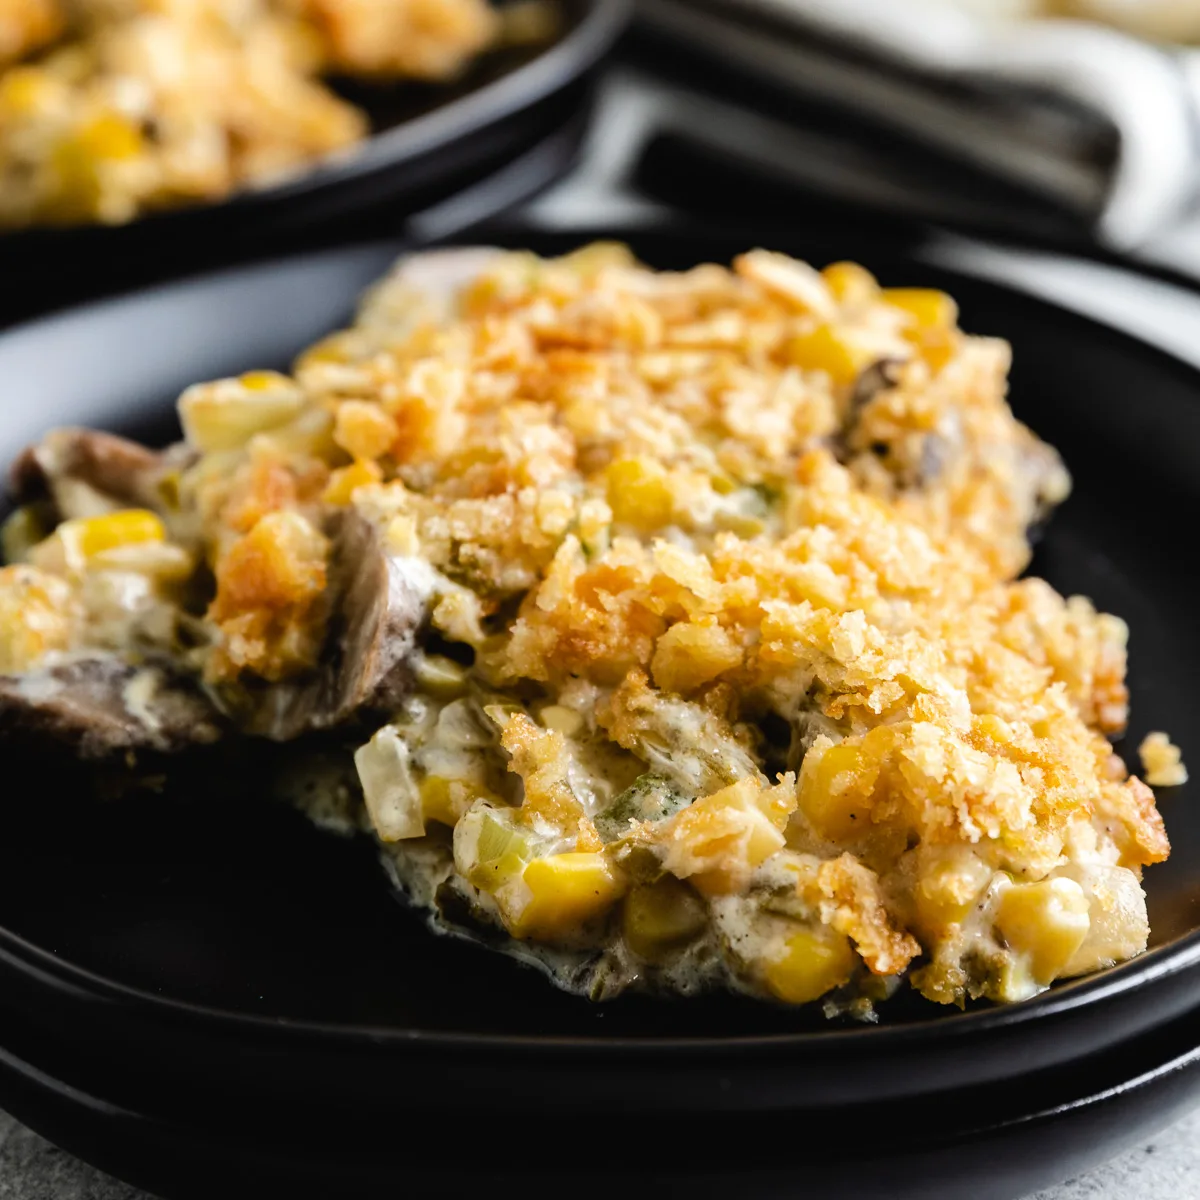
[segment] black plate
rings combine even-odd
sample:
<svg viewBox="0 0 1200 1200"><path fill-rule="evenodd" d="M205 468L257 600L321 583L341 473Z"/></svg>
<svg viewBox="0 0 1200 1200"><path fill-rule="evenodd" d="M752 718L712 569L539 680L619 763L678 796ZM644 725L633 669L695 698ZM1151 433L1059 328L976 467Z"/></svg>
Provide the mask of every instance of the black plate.
<svg viewBox="0 0 1200 1200"><path fill-rule="evenodd" d="M1181 789L1160 796L1175 855L1146 874L1156 948L1135 962L1059 987L1027 1004L956 1014L905 998L889 1006L880 1027L829 1029L803 1013L728 999L675 1004L629 999L598 1007L553 991L537 974L473 947L433 938L389 896L367 844L331 840L287 812L238 795L230 780L193 779L190 791L143 807L91 804L78 789L54 788L45 770L18 778L10 767L4 790L9 826L0 844L0 971L4 995L23 1020L94 1062L119 1064L123 1074L183 1078L219 1093L320 1106L398 1104L397 1079L427 1108L456 1109L469 1083L473 1098L559 1112L764 1110L858 1103L1004 1079L1076 1059L1158 1026L1195 1004L1200 976L1200 812ZM943 286L960 299L966 328L1010 337L1017 349L1012 394L1017 411L1063 450L1076 475L1076 493L1050 525L1035 567L1062 590L1084 592L1132 624L1133 723L1124 752L1150 728L1169 728L1193 761L1200 749L1194 680L1200 670L1200 630L1192 614L1196 566L1178 522L1199 509L1200 374L1161 352L1038 300L928 266L862 236L812 234L774 243L818 263L846 257L868 262L886 282ZM225 272L43 321L0 337L0 460L52 424L70 421L171 436L170 397L196 378L285 362L301 344L344 319L359 289L386 267L395 247L370 246ZM668 267L731 257L758 237L653 231L629 237L646 260ZM517 237L553 253L595 235L597 231Z"/></svg>
<svg viewBox="0 0 1200 1200"><path fill-rule="evenodd" d="M1110 1055L1018 1083L853 1111L777 1113L771 1117L701 1114L648 1128L618 1110L589 1126L555 1124L517 1108L488 1108L466 1089L456 1114L405 1110L406 1080L396 1080L396 1107L370 1110L350 1105L334 1115L268 1106L230 1109L206 1096L197 1104L186 1081L114 1100L111 1081L78 1086L56 1074L54 1049L6 1024L0 1055L0 1105L49 1139L114 1175L173 1200L282 1196L306 1200L441 1195L449 1184L457 1195L569 1188L581 1200L611 1197L615 1181L629 1197L684 1195L704 1200L853 1196L860 1200L1013 1200L1086 1170L1158 1133L1200 1099L1200 1027L1194 1014Z"/></svg>
<svg viewBox="0 0 1200 1200"><path fill-rule="evenodd" d="M631 0L558 0L563 16L561 31L549 46L486 53L455 83L355 86L347 94L369 114L372 136L278 185L240 192L224 201L153 214L117 228L91 225L61 229L37 228L0 235L0 273L12 280L22 276L39 288L49 280L61 292L78 286L80 274L99 277L114 270L128 275L131 262L147 268L170 266L177 273L276 250L305 231L350 217L374 220L380 232L396 233L403 219L497 170L559 127L568 111L584 102L595 70L627 22Z"/></svg>
<svg viewBox="0 0 1200 1200"><path fill-rule="evenodd" d="M221 246L187 243L164 247L161 253L135 253L112 263L86 263L67 277L44 271L22 277L13 271L13 286L0 289L0 330L78 304L124 294L195 270L198 255L206 270L265 256L271 247L285 247L277 253L313 252L319 249L360 244L374 237L401 240L413 249L491 220L528 202L569 173L577 163L589 131L593 106L590 93L578 103L566 104L550 132L504 162L502 166L428 206L399 220L390 212L310 229L295 236L275 235L259 238L252 254L237 240Z"/></svg>

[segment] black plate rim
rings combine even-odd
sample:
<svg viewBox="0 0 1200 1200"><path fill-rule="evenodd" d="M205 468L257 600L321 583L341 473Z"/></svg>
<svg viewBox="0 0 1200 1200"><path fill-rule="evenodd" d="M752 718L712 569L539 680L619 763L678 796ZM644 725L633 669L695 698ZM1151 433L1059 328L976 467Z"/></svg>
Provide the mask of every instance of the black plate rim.
<svg viewBox="0 0 1200 1200"><path fill-rule="evenodd" d="M481 1050L552 1056L566 1050L583 1058L616 1052L650 1058L685 1051L711 1059L810 1046L828 1052L851 1043L862 1050L866 1044L905 1046L931 1038L958 1039L1014 1030L1033 1022L1069 1016L1074 1011L1135 993L1178 974L1200 968L1200 928L1111 968L1067 982L1030 1000L965 1012L947 1012L904 1025L873 1025L785 1034L652 1038L461 1033L268 1017L216 1008L162 995L111 979L61 958L0 926L0 959L14 969L39 976L43 982L107 1004L132 1007L259 1038L337 1044L348 1047L389 1045L450 1051ZM93 312L182 291L202 283L213 284L261 274L282 266L359 255L397 256L422 250L395 238L348 244L307 253L274 256L255 262L187 276L92 303L86 303L16 325L0 333L0 345L28 334L47 332ZM1147 358L1193 386L1200 386L1200 369L1162 346L1014 286L934 262L922 262L919 248L878 252L878 260L913 260L952 281L997 292L1058 322L1122 345L1129 352ZM588 225L540 231L518 225L481 227L468 237L450 237L447 245L517 244L523 241L570 244L617 237L631 242L646 236L690 242L703 239L723 245L743 236L747 247L761 244L764 231L718 228L701 223L673 221L665 227L652 222L613 227ZM769 230L775 241L786 246L788 236L783 230Z"/></svg>
<svg viewBox="0 0 1200 1200"><path fill-rule="evenodd" d="M1146 989L1165 979L1200 967L1200 930L1171 944L1151 950L1132 960L1018 1003L966 1012L938 1013L925 1020L895 1026L873 1025L795 1033L717 1037L686 1036L653 1038L462 1033L366 1025L345 1025L234 1012L161 995L104 976L61 958L0 927L0 961L54 989L69 989L91 1001L162 1014L259 1039L331 1043L348 1046L396 1045L424 1049L505 1051L523 1057L567 1051L584 1058L622 1052L647 1057L684 1051L714 1059L808 1047L831 1052L851 1043L860 1050L868 1040L899 1047L936 1038L961 1040L1020 1028L1035 1021L1069 1016L1072 1012Z"/></svg>
<svg viewBox="0 0 1200 1200"><path fill-rule="evenodd" d="M576 27L525 64L453 100L325 158L298 176L263 189L248 189L234 194L223 204L232 209L261 200L288 199L327 184L349 180L405 158L413 158L435 146L476 132L555 92L597 63L612 45L630 18L634 0L586 0L589 8Z"/></svg>
<svg viewBox="0 0 1200 1200"><path fill-rule="evenodd" d="M1178 1032L1187 1026L1188 1018L1182 1018L1171 1023L1174 1044L1169 1047L1165 1059L1159 1057L1163 1051L1133 1058L1133 1074L1095 1090L1095 1081L1088 1080L1083 1094L1029 1111L999 1118L989 1118L978 1124L969 1122L940 1135L934 1134L930 1141L943 1140L949 1146L1022 1128L1056 1121L1135 1094L1180 1073L1196 1069L1200 1064L1200 1044L1191 1044L1185 1049L1178 1048ZM70 1082L38 1064L29 1054L0 1041L0 1077L7 1074L79 1108L101 1117L118 1118L140 1124L164 1122L164 1118L132 1101L114 1100L100 1093L94 1086Z"/></svg>
<svg viewBox="0 0 1200 1200"><path fill-rule="evenodd" d="M560 91L595 67L612 47L630 21L636 0L580 0L587 8L576 25L527 62L470 91L395 126L367 136L360 142L325 155L291 175L260 187L246 186L221 199L148 213L115 227L89 222L60 227L38 225L0 232L0 252L18 248L29 238L47 242L74 235L109 231L162 229L176 219L208 213L239 215L263 206L289 201L360 179L486 129Z"/></svg>

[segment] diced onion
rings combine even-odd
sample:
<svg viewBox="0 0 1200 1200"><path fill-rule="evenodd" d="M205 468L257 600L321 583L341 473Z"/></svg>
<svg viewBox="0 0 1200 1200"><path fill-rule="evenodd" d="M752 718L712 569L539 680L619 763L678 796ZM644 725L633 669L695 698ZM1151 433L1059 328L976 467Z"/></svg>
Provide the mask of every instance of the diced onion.
<svg viewBox="0 0 1200 1200"><path fill-rule="evenodd" d="M410 771L408 749L392 726L384 726L355 755L355 763L369 815L378 835L385 843L423 836L425 832L421 798Z"/></svg>

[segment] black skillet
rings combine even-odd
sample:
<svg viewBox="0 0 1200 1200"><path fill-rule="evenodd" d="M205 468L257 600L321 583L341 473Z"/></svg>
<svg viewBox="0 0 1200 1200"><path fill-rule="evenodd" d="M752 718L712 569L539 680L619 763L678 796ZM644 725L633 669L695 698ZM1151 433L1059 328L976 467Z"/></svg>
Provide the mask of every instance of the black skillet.
<svg viewBox="0 0 1200 1200"><path fill-rule="evenodd" d="M905 996L888 1006L878 1027L826 1027L808 1014L726 999L669 1003L630 999L598 1007L554 991L531 970L471 946L434 938L390 896L367 843L335 840L255 796L252 771L197 772L161 797L129 804L99 803L77 784L61 786L50 763L19 772L11 761L2 787L8 827L0 845L0 987L12 1026L56 1047L55 1077L72 1085L99 1079L109 1088L250 1113L271 1109L310 1119L348 1109L415 1122L477 1103L545 1123L621 1112L629 1122L796 1113L904 1099L904 1106L939 1103L938 1093L1006 1081L1013 1088L1150 1034L1195 1005L1200 974L1200 815L1182 788L1159 796L1176 851L1170 862L1146 873L1155 945L1143 958L1017 1006L948 1013ZM1131 623L1133 723L1121 750L1128 756L1147 729L1168 728L1193 762L1200 751L1194 681L1200 668L1200 637L1192 602L1197 571L1187 531L1200 491L1200 373L1155 349L1037 299L943 270L860 233L810 231L771 243L818 263L850 257L870 264L885 282L945 287L960 300L966 329L1009 337L1016 347L1015 410L1062 450L1076 477L1076 492L1046 531L1034 568L1063 591L1084 593ZM51 425L70 421L169 438L171 398L190 380L255 366L282 365L304 343L345 319L357 291L385 268L396 247L375 245L264 264L172 285L35 323L0 337L0 460ZM645 260L664 267L726 259L761 236L660 229L626 235ZM543 252L556 252L609 231L506 235Z"/></svg>

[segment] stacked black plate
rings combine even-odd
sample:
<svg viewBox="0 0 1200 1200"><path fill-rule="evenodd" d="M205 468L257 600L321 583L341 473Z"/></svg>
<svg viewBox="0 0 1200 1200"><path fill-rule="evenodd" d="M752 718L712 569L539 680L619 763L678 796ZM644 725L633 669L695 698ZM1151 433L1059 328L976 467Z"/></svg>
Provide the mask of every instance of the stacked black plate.
<svg viewBox="0 0 1200 1200"><path fill-rule="evenodd" d="M9 762L1 781L6 828L0 843L0 1105L55 1141L117 1175L173 1198L252 1195L349 1196L553 1183L574 1193L682 1191L700 1195L1015 1198L1104 1158L1163 1126L1200 1095L1200 809L1179 789L1159 795L1175 852L1145 875L1155 942L1140 959L1015 1006L945 1013L902 993L874 1026L829 1027L813 1015L735 1000L585 1002L553 991L537 973L470 945L435 938L391 896L368 843L327 836L255 795L252 770L196 771L154 800L103 802L57 764ZM960 300L965 328L1009 338L1014 345L1013 407L1066 456L1077 489L1047 530L1033 568L1064 592L1082 592L1130 622L1133 725L1122 752L1153 728L1168 728L1193 760L1200 754L1200 630L1193 613L1197 568L1178 523L1200 510L1200 373L1156 350L1036 299L922 264L862 235L811 233L770 243L817 263L849 258L868 263L885 282L943 287ZM302 345L347 318L359 289L382 272L401 247L378 243L233 270L50 318L0 336L0 459L53 424L72 422L169 437L173 396L193 379L285 363ZM727 259L761 236L609 228L548 235L479 234L553 253L598 236L623 236L656 267Z"/></svg>

